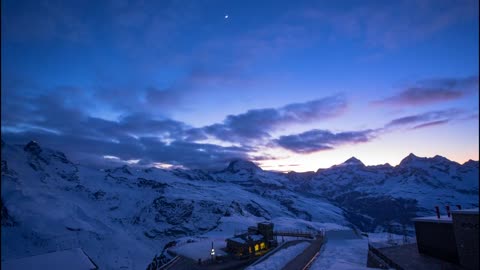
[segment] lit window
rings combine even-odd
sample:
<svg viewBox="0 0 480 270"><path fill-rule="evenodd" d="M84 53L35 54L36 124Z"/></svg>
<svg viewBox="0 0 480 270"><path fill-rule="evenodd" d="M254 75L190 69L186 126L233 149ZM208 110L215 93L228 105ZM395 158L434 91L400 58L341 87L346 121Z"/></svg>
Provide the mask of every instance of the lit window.
<svg viewBox="0 0 480 270"><path fill-rule="evenodd" d="M252 249L253 248L249 247L249 253L252 253Z"/></svg>
<svg viewBox="0 0 480 270"><path fill-rule="evenodd" d="M266 248L265 245L264 241L263 243L262 241L260 244L260 249L262 249L262 250Z"/></svg>
<svg viewBox="0 0 480 270"><path fill-rule="evenodd" d="M259 245L257 243L255 246L255 251L258 251L259 249Z"/></svg>

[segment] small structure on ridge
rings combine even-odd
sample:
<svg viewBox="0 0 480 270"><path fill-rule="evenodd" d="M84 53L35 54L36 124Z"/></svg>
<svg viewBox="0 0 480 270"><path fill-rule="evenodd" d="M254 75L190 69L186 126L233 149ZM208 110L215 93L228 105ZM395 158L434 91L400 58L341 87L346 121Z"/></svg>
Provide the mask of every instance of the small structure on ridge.
<svg viewBox="0 0 480 270"><path fill-rule="evenodd" d="M278 245L274 238L273 223L267 222L262 222L257 224L257 228L253 226L248 228L248 232L241 234L237 235L234 237L226 239L227 245L226 250L231 253L238 257L244 257L251 256L260 255L272 247Z"/></svg>

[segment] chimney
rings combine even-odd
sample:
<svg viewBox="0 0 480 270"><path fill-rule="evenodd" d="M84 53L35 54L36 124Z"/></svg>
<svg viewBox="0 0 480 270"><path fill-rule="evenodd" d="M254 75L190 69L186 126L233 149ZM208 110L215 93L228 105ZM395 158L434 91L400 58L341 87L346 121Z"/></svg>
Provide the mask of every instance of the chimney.
<svg viewBox="0 0 480 270"><path fill-rule="evenodd" d="M462 210L461 205L457 205L455 206L459 209L457 210L461 210L461 208Z"/></svg>
<svg viewBox="0 0 480 270"><path fill-rule="evenodd" d="M440 214L439 207L437 206L435 206L437 218L440 219Z"/></svg>
<svg viewBox="0 0 480 270"><path fill-rule="evenodd" d="M447 216L450 217L451 215L450 210L450 206L448 205L446 206Z"/></svg>

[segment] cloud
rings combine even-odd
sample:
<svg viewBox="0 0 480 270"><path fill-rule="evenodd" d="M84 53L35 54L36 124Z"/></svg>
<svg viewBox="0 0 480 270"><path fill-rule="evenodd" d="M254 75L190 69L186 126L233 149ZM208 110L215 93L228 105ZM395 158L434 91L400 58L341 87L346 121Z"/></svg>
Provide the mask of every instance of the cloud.
<svg viewBox="0 0 480 270"><path fill-rule="evenodd" d="M414 126L412 129L418 129L432 126L441 125L448 123L450 120L446 119L448 120L440 120L426 123Z"/></svg>
<svg viewBox="0 0 480 270"><path fill-rule="evenodd" d="M425 0L421 1L396 1L395 3L374 1L370 3L365 2L360 5L352 5L347 8L338 8L319 5L295 11L308 21L331 27L333 33L331 38L346 37L361 41L368 46L376 48L393 49L430 38L451 26L464 22L478 21L478 0L455 1L445 0Z"/></svg>
<svg viewBox="0 0 480 270"><path fill-rule="evenodd" d="M398 127L409 126L416 125L412 128L416 129L437 125L445 124L452 120L456 120L464 114L463 110L455 109L450 109L446 110L432 111L419 114L411 115L391 120L390 122L385 125L385 129L397 128Z"/></svg>
<svg viewBox="0 0 480 270"><path fill-rule="evenodd" d="M75 161L79 161L93 166L112 165L112 161L105 161L100 157L107 156L115 156L124 161L133 160L139 160L139 164L149 164L157 162L181 165L192 168L221 168L232 159L241 158L248 159L252 148L244 147L225 147L212 144L195 142L207 138L203 130L199 128L194 128L182 122L163 117L156 117L147 113L131 113L123 115L117 120L109 120L89 115L88 112L80 110L82 106L76 107L65 101L64 96L56 92L41 94L16 93L12 87L4 93L10 98L2 100L2 138L15 143L26 143L32 139L39 141L42 145L63 151Z"/></svg>
<svg viewBox="0 0 480 270"><path fill-rule="evenodd" d="M433 111L397 118L392 120L382 127L375 129L334 133L328 130L322 130L314 129L298 134L281 136L277 139L272 140L273 144L297 153L302 154L335 149L341 145L363 143L368 142L377 138L382 134L388 132L393 132L399 128L406 127L410 129L417 129L446 124L453 121L463 120L478 119L478 114L470 114L466 116L464 110L454 109Z"/></svg>
<svg viewBox="0 0 480 270"><path fill-rule="evenodd" d="M250 140L258 140L270 137L270 132L282 126L290 124L311 122L336 117L344 111L347 105L346 101L343 95L337 95L302 103L294 103L278 108L273 108L249 110L245 113L236 115L230 115L220 124L216 124L205 127L204 130L207 134L214 136L220 140L238 142L246 142Z"/></svg>
<svg viewBox="0 0 480 270"><path fill-rule="evenodd" d="M373 102L374 104L385 105L411 106L435 103L459 99L466 96L474 93L478 90L479 80L478 76L469 76L471 77L459 78L446 78L420 81L416 83L417 85L405 89L393 96L378 100Z"/></svg>
<svg viewBox="0 0 480 270"><path fill-rule="evenodd" d="M70 159L76 162L96 167L107 166L114 164L111 160L105 160L102 156L114 156L124 161L133 160L138 160L138 164L149 165L160 162L175 165L181 165L188 168L215 169L224 168L231 160L240 158L245 159L249 158L247 151L251 149L236 147L226 147L210 144L204 144L180 141L174 141L170 143L163 142L157 138L150 137L130 138L125 137L117 141L95 139L81 136L69 135L68 136L30 130L18 133L8 132L2 132L2 139L8 143L18 143L25 144L32 139L38 141L43 147L47 147L65 152Z"/></svg>
<svg viewBox="0 0 480 270"><path fill-rule="evenodd" d="M354 131L334 133L330 131L314 129L303 133L292 135L283 136L273 141L284 148L297 153L309 153L333 149L340 145L362 143L369 141L375 137L375 131L373 130Z"/></svg>
<svg viewBox="0 0 480 270"><path fill-rule="evenodd" d="M32 139L38 140L47 146L64 151L68 154L91 164L98 162L98 156L115 156L123 160L140 160L139 164L161 162L199 168L203 166L213 167L221 165L234 158L255 158L255 149L247 143L252 140L270 138L269 132L289 124L311 122L334 117L343 112L346 107L344 95L333 96L301 103L294 103L277 108L250 110L240 115L229 115L223 122L199 128L192 127L183 122L164 117L159 117L148 113L131 111L115 119L105 119L91 115L82 107L68 100L75 100L75 93L52 91L16 94L14 86L5 91L9 99L4 99L2 105L12 110L2 111L2 134L15 141L25 143ZM239 142L241 147L228 147L207 143L198 143L209 138L210 135L221 140Z"/></svg>

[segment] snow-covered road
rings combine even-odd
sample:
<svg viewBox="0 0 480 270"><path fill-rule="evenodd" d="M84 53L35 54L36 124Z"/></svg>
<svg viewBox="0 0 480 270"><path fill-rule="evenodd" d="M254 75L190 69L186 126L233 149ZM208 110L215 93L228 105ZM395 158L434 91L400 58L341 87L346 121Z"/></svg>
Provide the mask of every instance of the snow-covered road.
<svg viewBox="0 0 480 270"><path fill-rule="evenodd" d="M327 233L327 241L322 249L320 254L310 269L313 270L326 270L330 269L347 270L352 269L350 270L373 269L371 268L367 268L368 240L356 236L350 231L341 231L337 232Z"/></svg>

